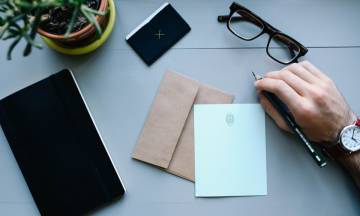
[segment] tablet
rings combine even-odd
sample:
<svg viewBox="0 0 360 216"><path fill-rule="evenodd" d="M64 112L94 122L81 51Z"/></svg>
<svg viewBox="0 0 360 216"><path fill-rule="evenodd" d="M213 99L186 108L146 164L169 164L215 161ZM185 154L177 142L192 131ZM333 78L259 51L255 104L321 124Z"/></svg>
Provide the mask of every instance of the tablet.
<svg viewBox="0 0 360 216"><path fill-rule="evenodd" d="M125 193L125 189L98 130L95 124L74 77L70 70L64 70L51 76L0 100L0 123L6 137L18 164L39 210L42 215L81 215L119 198Z"/></svg>

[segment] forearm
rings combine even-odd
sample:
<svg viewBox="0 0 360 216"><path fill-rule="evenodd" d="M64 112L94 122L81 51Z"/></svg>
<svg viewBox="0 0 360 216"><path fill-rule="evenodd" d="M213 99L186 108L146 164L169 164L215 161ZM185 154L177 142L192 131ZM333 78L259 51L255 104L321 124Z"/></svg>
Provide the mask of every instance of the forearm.
<svg viewBox="0 0 360 216"><path fill-rule="evenodd" d="M339 159L340 164L347 170L352 177L358 188L360 191L360 152L356 152L352 154L341 158L342 159Z"/></svg>

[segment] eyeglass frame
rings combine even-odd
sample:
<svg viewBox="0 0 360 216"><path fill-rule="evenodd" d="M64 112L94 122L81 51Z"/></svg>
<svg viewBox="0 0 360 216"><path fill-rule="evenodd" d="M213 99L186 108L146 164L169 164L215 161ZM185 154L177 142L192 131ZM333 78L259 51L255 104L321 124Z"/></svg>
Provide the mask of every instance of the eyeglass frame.
<svg viewBox="0 0 360 216"><path fill-rule="evenodd" d="M246 41L250 41L254 40L259 37L265 33L269 35L269 39L267 43L266 51L269 57L281 64L287 65L293 63L297 63L299 58L305 55L308 51L306 47L296 40L288 35L277 29L261 18L253 12L241 5L235 2L233 2L230 7L230 14L228 15L222 15L218 16L218 22L227 22L227 27L229 31L239 38ZM241 37L241 36L234 32L230 26L230 22L231 20L230 18L238 11L244 11L254 17L259 21L261 22L262 26L262 30L258 35L254 37L249 39ZM282 36L290 40L299 47L299 52L295 58L288 62L283 62L277 59L270 54L269 50L269 46L272 39L278 35ZM257 24L253 22L252 22L255 26Z"/></svg>

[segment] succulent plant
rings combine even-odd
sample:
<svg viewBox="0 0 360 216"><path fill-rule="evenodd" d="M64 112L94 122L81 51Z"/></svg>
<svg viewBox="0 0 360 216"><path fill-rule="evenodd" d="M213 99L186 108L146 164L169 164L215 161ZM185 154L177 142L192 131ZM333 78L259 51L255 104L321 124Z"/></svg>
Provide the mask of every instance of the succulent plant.
<svg viewBox="0 0 360 216"><path fill-rule="evenodd" d="M96 15L104 16L107 12L100 12L87 6L86 0L0 0L0 40L12 40L7 52L7 57L10 61L12 52L16 46L22 39L26 40L26 45L22 55L27 56L32 52L32 47L41 48L41 45L34 40L37 34L37 30L42 20L48 13L50 9L59 8L69 8L72 14L65 33L65 37L68 37L73 31L76 19L81 15L86 18L87 21L95 26L97 34L100 35L102 30L96 19Z"/></svg>

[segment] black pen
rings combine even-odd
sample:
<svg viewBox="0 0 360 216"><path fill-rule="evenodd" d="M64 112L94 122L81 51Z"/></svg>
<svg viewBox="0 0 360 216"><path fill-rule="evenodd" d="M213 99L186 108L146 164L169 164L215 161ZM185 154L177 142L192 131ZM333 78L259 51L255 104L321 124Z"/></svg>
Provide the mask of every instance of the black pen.
<svg viewBox="0 0 360 216"><path fill-rule="evenodd" d="M269 101L274 107L282 117L289 127L294 133L305 145L308 151L319 166L322 167L326 166L327 164L325 160L323 155L317 151L313 144L309 141L295 121L291 115L290 115L286 106L277 96L270 92L264 91L262 91L262 93ZM253 72L252 71L253 77L254 75L255 80L259 80L263 78Z"/></svg>

